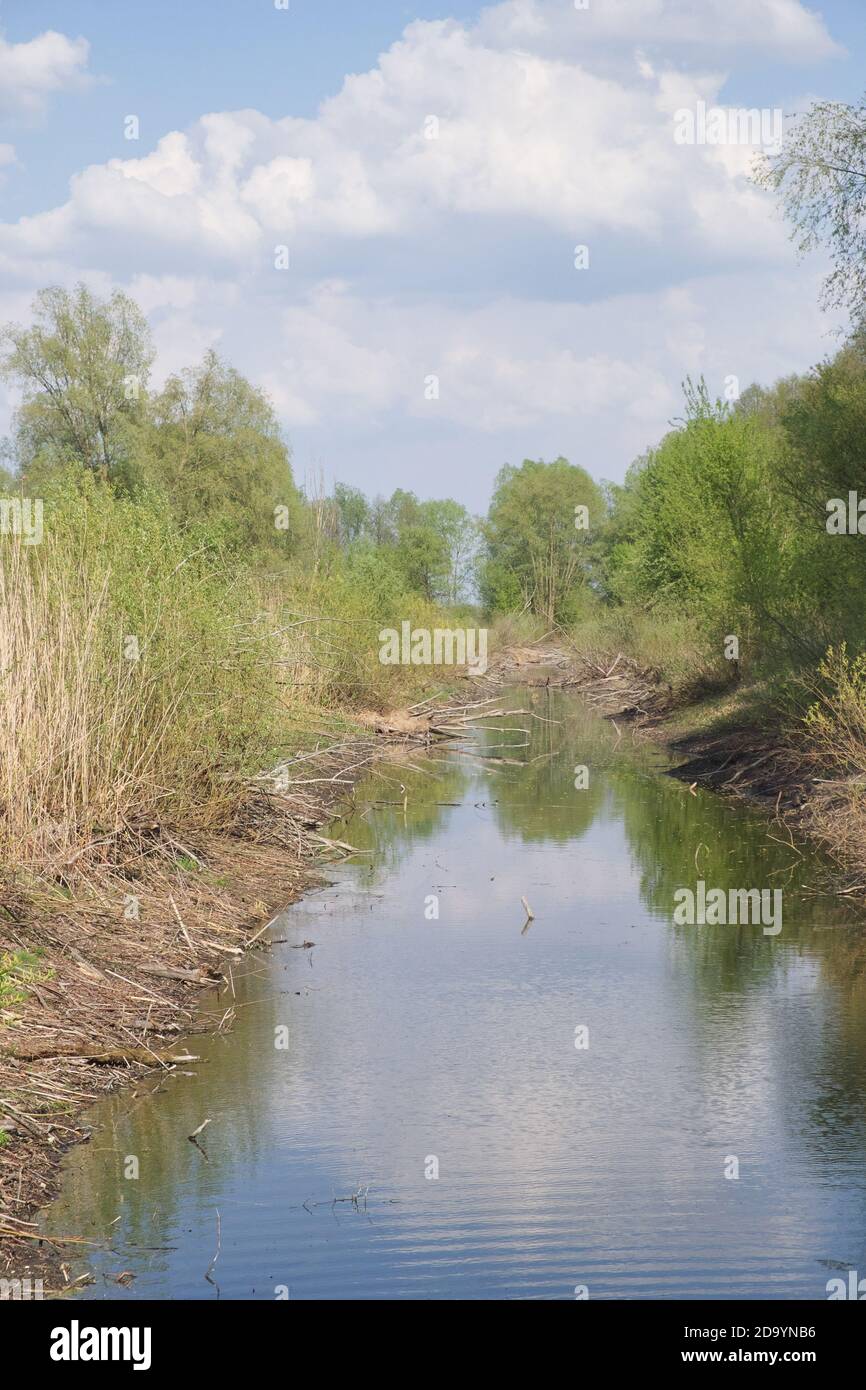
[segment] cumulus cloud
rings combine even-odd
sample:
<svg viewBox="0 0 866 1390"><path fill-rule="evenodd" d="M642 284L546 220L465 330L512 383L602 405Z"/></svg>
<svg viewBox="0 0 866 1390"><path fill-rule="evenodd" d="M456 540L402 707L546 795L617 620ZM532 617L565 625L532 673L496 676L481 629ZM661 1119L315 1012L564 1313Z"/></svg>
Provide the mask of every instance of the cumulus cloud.
<svg viewBox="0 0 866 1390"><path fill-rule="evenodd" d="M67 205L0 229L0 248L11 256L44 258L62 237L64 250L90 265L115 265L119 274L133 253L150 270L165 270L172 256L189 265L264 267L275 243L290 243L304 256L305 247L329 247L332 266L340 269L340 243L422 236L440 219L521 219L528 229L545 227L567 238L623 233L647 240L714 244L731 229L744 255L776 251L780 242L762 200L741 176L751 152L739 151L740 171L718 147L683 148L673 141L675 106L717 98L724 78L713 74L631 75L630 82L597 76L579 64L486 46L465 26L449 21L413 24L371 72L350 78L314 119L272 120L252 110L205 116L188 131L168 133L144 156L110 160L74 176Z"/></svg>
<svg viewBox="0 0 866 1390"><path fill-rule="evenodd" d="M83 85L88 80L86 71L89 55L89 44L83 37L72 39L63 34L50 30L32 39L18 43L9 43L0 34L0 114L40 113L51 95L61 90Z"/></svg>
<svg viewBox="0 0 866 1390"><path fill-rule="evenodd" d="M351 76L312 118L270 118L254 110L210 113L183 131L167 131L154 147L83 169L72 178L66 203L0 227L0 265L17 288L78 279L126 285L152 316L164 370L174 370L214 344L270 391L287 426L301 436L406 429L450 428L501 441L513 436L531 454L590 438L593 472L617 474L678 409L678 385L686 372L738 373L743 380L793 369L817 350L818 317L769 200L747 181L752 149L676 144L673 114L681 106L720 101L726 78L718 63L742 48L788 61L832 55L836 48L819 19L795 0L708 0L696 19L691 0L631 0L577 11L569 0L504 0L471 26L452 20L412 23L369 72ZM747 355L735 345L747 303L752 327ZM591 269L573 268L576 243L590 245ZM275 269L275 247L290 247L291 270ZM425 400L424 379L440 376L439 400ZM506 264L516 267L506 288L501 279Z"/></svg>

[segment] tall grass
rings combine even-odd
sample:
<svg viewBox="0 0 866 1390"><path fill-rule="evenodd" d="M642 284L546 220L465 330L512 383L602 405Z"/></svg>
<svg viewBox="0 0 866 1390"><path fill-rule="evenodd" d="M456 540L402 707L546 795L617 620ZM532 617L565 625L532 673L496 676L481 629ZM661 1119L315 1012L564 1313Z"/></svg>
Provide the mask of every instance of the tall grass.
<svg viewBox="0 0 866 1390"><path fill-rule="evenodd" d="M226 775L257 763L278 736L275 649L252 576L226 560L204 534L186 534L169 520L158 499L121 500L85 477L47 499L43 543L30 547L9 536L0 541L0 850L3 860L62 855L84 838L115 830L127 822L213 820L233 793Z"/></svg>
<svg viewBox="0 0 866 1390"><path fill-rule="evenodd" d="M280 680L290 687L295 698L317 708L385 708L407 704L429 690L432 680L446 684L455 674L453 667L432 673L428 667L384 665L379 659L382 629L399 629L406 620L415 628L463 627L464 615L446 614L417 594L407 593L400 578L382 560L352 561L336 555L324 572L311 575L296 574L289 583L281 576L267 586L267 607L281 646Z"/></svg>
<svg viewBox="0 0 866 1390"><path fill-rule="evenodd" d="M848 654L846 643L836 648L830 647L818 668L817 677L802 677L803 686L813 698L806 713L805 724L810 748L823 768L836 772L841 777L855 777L859 779L858 795L862 798L863 780L866 776L866 653L862 652L852 658Z"/></svg>
<svg viewBox="0 0 866 1390"><path fill-rule="evenodd" d="M550 628L543 619L525 610L521 612L497 614L493 621L491 643L494 649L500 649L507 646L516 646L531 645L548 634Z"/></svg>
<svg viewBox="0 0 866 1390"><path fill-rule="evenodd" d="M25 546L18 537L0 537L0 863L62 861L80 845L130 825L216 826L233 810L246 775L260 773L296 744L321 711L395 707L430 690L432 678L444 685L456 673L381 664L379 631L407 620L415 627L449 626L449 619L419 596L406 594L400 577L376 554L263 578L205 527L180 526L157 494L124 499L77 469L55 483L46 502L44 537L39 545Z"/></svg>
<svg viewBox="0 0 866 1390"><path fill-rule="evenodd" d="M728 686L732 680L732 667L719 652L712 652L696 618L674 613L647 612L631 605L608 606L599 603L594 610L570 629L569 634L579 652L623 653L656 679L668 683L675 699L679 702Z"/></svg>

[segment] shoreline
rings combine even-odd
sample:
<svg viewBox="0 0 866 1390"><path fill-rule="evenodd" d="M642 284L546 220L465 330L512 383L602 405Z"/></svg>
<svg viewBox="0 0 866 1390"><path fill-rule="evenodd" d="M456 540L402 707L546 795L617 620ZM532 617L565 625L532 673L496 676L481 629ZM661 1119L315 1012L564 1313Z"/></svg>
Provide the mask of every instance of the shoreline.
<svg viewBox="0 0 866 1390"><path fill-rule="evenodd" d="M92 1135L80 1117L102 1095L193 1059L177 1046L180 1039L232 1027L232 965L267 947L266 931L274 919L322 879L325 866L351 856L352 846L321 831L341 816L359 778L391 752L442 741L453 735L452 712L469 708L442 691L410 709L355 715L352 735L297 757L307 773L272 792L273 776L253 781L230 824L218 832L178 835L159 826L139 826L110 843L96 842L75 866L56 873L54 886L0 891L0 950L33 952L33 973L22 981L22 999L0 995L0 1136L0 1247L0 1279L43 1280L45 1298L72 1292L64 1264L79 1242L71 1231L68 1246L40 1235L37 1214L57 1194L63 1154ZM815 768L773 729L744 719L744 702L738 690L677 704L670 689L621 655L588 655L545 642L501 649L472 688L494 703L504 686L549 686L572 691L611 721L628 723L681 760L665 774L696 787L748 800L791 831L821 843L833 859L833 844L811 792ZM213 1003L224 998L227 1009L215 1026Z"/></svg>
<svg viewBox="0 0 866 1390"><path fill-rule="evenodd" d="M804 730L797 738L761 702L755 688L734 684L724 689L678 698L671 686L619 652L583 652L566 640L557 645L531 644L501 652L490 673L492 682L556 687L575 691L605 718L630 724L640 735L664 747L676 763L665 773L694 789L698 787L749 802L790 835L798 834L822 850L832 863L832 876L828 874L827 890L852 899L858 892L866 904L866 804L860 805L860 777L830 776L818 753L809 747Z"/></svg>
<svg viewBox="0 0 866 1390"><path fill-rule="evenodd" d="M342 815L358 781L387 755L444 741L441 721L459 720L465 705L441 691L411 710L353 716L354 734L296 757L303 773L272 791L273 775L251 783L230 823L218 832L179 833L160 826L140 826L87 847L73 865L55 866L54 876L0 886L0 963L13 952L29 961L26 974L0 976L8 985L0 997L0 1280L42 1281L43 1297L61 1297L74 1290L64 1264L82 1242L70 1231L68 1243L41 1235L37 1215L58 1193L63 1154L92 1135L81 1114L109 1092L191 1059L179 1040L232 1027L232 966L268 946L266 931L276 918L326 876L322 869L350 857L353 847L325 832ZM214 1002L225 1000L225 1012L215 1025Z"/></svg>

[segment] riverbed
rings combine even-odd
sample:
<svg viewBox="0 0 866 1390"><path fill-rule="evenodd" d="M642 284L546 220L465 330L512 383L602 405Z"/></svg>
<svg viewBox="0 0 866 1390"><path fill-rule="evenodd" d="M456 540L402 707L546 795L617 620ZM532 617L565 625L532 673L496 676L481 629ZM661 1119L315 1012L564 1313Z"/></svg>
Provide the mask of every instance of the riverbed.
<svg viewBox="0 0 866 1390"><path fill-rule="evenodd" d="M576 696L534 687L513 692L510 704L532 712L430 754L385 761L361 781L334 836L363 851L328 871L330 882L283 913L269 932L275 944L237 968L211 1009L236 1011L230 1031L186 1040L198 1060L104 1100L92 1110L93 1139L66 1156L61 1196L46 1213L45 1228L97 1242L70 1272L96 1276L78 1298L269 1299L822 1299L829 1279L852 1267L866 1274L866 943L863 915L822 890L824 864L802 844L790 844L757 813L669 778L663 752L590 713ZM674 894L700 880L723 889L781 889L784 921L775 935L756 925L677 925Z"/></svg>

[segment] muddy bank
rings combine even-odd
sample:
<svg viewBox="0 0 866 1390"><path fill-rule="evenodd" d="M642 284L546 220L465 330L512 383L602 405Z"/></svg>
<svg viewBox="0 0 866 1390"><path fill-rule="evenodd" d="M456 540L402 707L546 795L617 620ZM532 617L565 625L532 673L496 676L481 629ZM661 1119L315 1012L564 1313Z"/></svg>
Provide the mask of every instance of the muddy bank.
<svg viewBox="0 0 866 1390"><path fill-rule="evenodd" d="M35 875L19 872L0 883L0 1278L43 1279L45 1294L69 1291L66 1261L80 1244L73 1231L67 1244L40 1238L35 1214L55 1195L60 1158L73 1145L90 1139L80 1114L101 1095L120 1085L134 1085L150 1072L195 1066L195 1032L233 1027L234 972L252 952L270 949L265 934L272 918L327 876L327 866L351 856L354 849L332 827L350 810L353 785L375 762L416 755L418 747L461 731L472 712L457 700L444 701L441 695L410 710L358 716L354 731L336 739L324 729L321 743L248 786L230 822L217 833L183 833L157 825L127 825Z"/></svg>

